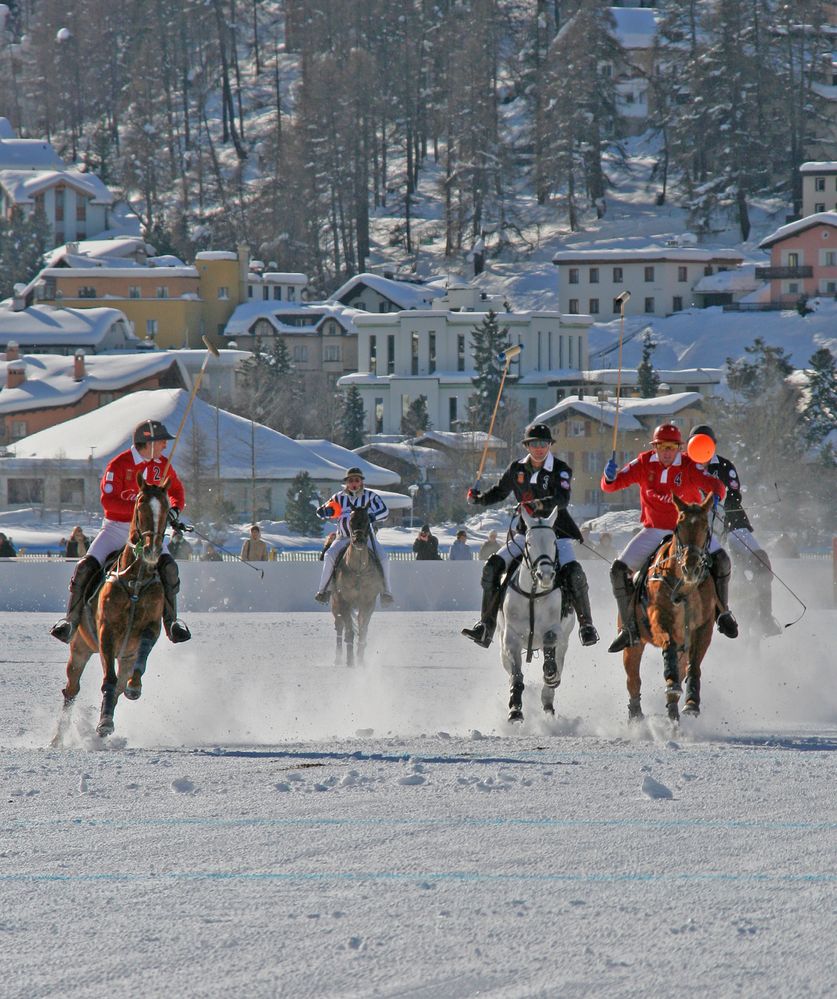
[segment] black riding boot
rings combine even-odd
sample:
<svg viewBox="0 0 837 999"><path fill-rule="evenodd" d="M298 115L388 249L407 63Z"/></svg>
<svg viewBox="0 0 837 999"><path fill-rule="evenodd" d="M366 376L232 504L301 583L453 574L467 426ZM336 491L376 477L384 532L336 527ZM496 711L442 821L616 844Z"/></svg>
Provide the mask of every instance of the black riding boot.
<svg viewBox="0 0 837 999"><path fill-rule="evenodd" d="M101 564L93 557L87 554L77 563L70 582L69 589L70 593L65 617L56 622L51 629L51 635L60 641L67 643L71 641L80 623L86 598L88 587L101 571Z"/></svg>
<svg viewBox="0 0 837 999"><path fill-rule="evenodd" d="M596 644L599 640L599 635L593 624L590 605L587 579L583 569L578 561L573 561L563 566L562 570L565 574L571 598L579 625L579 638L583 646L590 646Z"/></svg>
<svg viewBox="0 0 837 999"><path fill-rule="evenodd" d="M728 600L729 581L731 573L731 560L724 549L720 549L710 555L709 569L715 584L718 602L720 609L716 615L716 622L719 632L729 638L736 638L738 634L738 623L729 609Z"/></svg>
<svg viewBox="0 0 837 999"><path fill-rule="evenodd" d="M483 590L481 618L473 628L462 629L462 634L469 638L482 647L486 648L490 646L496 626L496 621L502 596L501 581L506 568L503 560L498 554L493 554L487 561L483 570L481 582Z"/></svg>
<svg viewBox="0 0 837 999"><path fill-rule="evenodd" d="M172 643L179 643L187 641L191 638L191 633L185 623L177 619L177 596L180 586L179 574L177 564L170 554L165 553L159 557L158 566L158 572L163 588L164 597L163 624L167 636Z"/></svg>
<svg viewBox="0 0 837 999"><path fill-rule="evenodd" d="M766 637L771 637L782 633L782 627L772 614L772 568L769 558L765 552L760 550L755 553L755 561L753 582L757 589L759 613L762 635Z"/></svg>
<svg viewBox="0 0 837 999"><path fill-rule="evenodd" d="M616 600L621 622L621 630L609 647L607 652L616 653L639 643L639 639L635 616L634 588L631 571L625 563L620 560L615 560L611 567L610 576L613 593Z"/></svg>

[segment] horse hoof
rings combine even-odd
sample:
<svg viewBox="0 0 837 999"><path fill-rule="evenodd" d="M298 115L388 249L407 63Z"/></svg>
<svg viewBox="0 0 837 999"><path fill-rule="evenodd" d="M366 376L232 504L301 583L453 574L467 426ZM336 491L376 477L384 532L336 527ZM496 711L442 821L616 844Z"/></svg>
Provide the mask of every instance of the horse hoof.
<svg viewBox="0 0 837 999"><path fill-rule="evenodd" d="M522 710L518 708L514 708L509 711L508 721L513 722L523 722L523 714Z"/></svg>
<svg viewBox="0 0 837 999"><path fill-rule="evenodd" d="M551 716L555 717L555 710L553 705L549 704L543 704L543 710L545 714Z"/></svg>
<svg viewBox="0 0 837 999"><path fill-rule="evenodd" d="M126 687L125 694L125 699L135 701L140 699L142 692L141 687L137 688L132 688L130 685Z"/></svg>
<svg viewBox="0 0 837 999"><path fill-rule="evenodd" d="M689 716L696 717L700 715L700 709L699 705L693 702L688 702L684 708L684 714Z"/></svg>
<svg viewBox="0 0 837 999"><path fill-rule="evenodd" d="M114 724L112 719L101 720L96 730L99 737L105 737L111 735L114 731Z"/></svg>

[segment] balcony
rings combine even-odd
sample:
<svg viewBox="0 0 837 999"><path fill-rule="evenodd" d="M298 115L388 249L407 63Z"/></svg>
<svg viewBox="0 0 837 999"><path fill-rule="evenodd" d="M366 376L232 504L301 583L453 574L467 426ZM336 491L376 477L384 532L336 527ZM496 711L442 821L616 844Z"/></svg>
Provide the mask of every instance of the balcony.
<svg viewBox="0 0 837 999"><path fill-rule="evenodd" d="M811 278L813 275L813 267L810 265L801 265L803 266L755 267L755 278L760 279L770 280L773 279L798 279Z"/></svg>

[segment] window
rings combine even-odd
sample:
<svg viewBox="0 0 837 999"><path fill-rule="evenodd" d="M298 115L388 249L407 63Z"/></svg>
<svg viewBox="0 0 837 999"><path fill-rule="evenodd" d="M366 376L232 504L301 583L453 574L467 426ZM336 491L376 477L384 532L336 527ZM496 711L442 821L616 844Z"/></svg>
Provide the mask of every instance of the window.
<svg viewBox="0 0 837 999"><path fill-rule="evenodd" d="M411 375L419 375L419 335L417 331L411 331Z"/></svg>
<svg viewBox="0 0 837 999"><path fill-rule="evenodd" d="M383 433L384 423L384 407L382 398L376 398L374 404L374 433Z"/></svg>
<svg viewBox="0 0 837 999"><path fill-rule="evenodd" d="M458 401L457 397L451 397L449 400L449 425L451 428L458 422Z"/></svg>
<svg viewBox="0 0 837 999"><path fill-rule="evenodd" d="M385 314L390 312L390 302L383 300L378 303L378 310L380 314Z"/></svg>
<svg viewBox="0 0 837 999"><path fill-rule="evenodd" d="M65 240L65 235L63 226L56 225L55 230L55 239L56 245L64 244Z"/></svg>
<svg viewBox="0 0 837 999"><path fill-rule="evenodd" d="M612 312L617 315L621 313L621 304L618 299L614 298L612 305Z"/></svg>
<svg viewBox="0 0 837 999"><path fill-rule="evenodd" d="M677 312L682 311L683 307L683 302L682 297L678 296L673 296L673 312Z"/></svg>
<svg viewBox="0 0 837 999"><path fill-rule="evenodd" d="M799 284L796 282L788 282L788 294L799 294Z"/></svg>
<svg viewBox="0 0 837 999"><path fill-rule="evenodd" d="M341 359L341 349L340 345L330 345L324 347L324 352L323 357L325 362L339 362Z"/></svg>
<svg viewBox="0 0 837 999"><path fill-rule="evenodd" d="M156 297L159 299L167 299L169 296L168 286L158 286L156 289Z"/></svg>
<svg viewBox="0 0 837 999"><path fill-rule="evenodd" d="M678 282L683 283L687 282L688 278L688 271L686 266L678 266L678 276L677 278Z"/></svg>
<svg viewBox="0 0 837 999"><path fill-rule="evenodd" d="M92 286L83 286L78 289L77 297L89 299L96 298L96 289Z"/></svg>
<svg viewBox="0 0 837 999"><path fill-rule="evenodd" d="M569 271L568 282L571 284L579 284L579 268L570 268Z"/></svg>
<svg viewBox="0 0 837 999"><path fill-rule="evenodd" d="M128 297L131 299L141 299L141 291L140 287L136 286L130 286L128 292Z"/></svg>
<svg viewBox="0 0 837 999"><path fill-rule="evenodd" d="M293 286L288 288L288 293L287 297L289 302L296 301L296 290Z"/></svg>
<svg viewBox="0 0 837 999"><path fill-rule="evenodd" d="M799 266L799 254L796 252L789 252L787 256L787 266L790 267L795 268Z"/></svg>
<svg viewBox="0 0 837 999"><path fill-rule="evenodd" d="M815 191L825 191L825 177L815 177L814 187Z"/></svg>
<svg viewBox="0 0 837 999"><path fill-rule="evenodd" d="M644 266L644 282L653 282L655 278L655 270L654 266Z"/></svg>
<svg viewBox="0 0 837 999"><path fill-rule="evenodd" d="M595 267L595 268L591 267L589 270L589 283L599 283L599 268Z"/></svg>
<svg viewBox="0 0 837 999"><path fill-rule="evenodd" d="M538 413L538 402L537 397L529 397L528 402L528 422L533 422Z"/></svg>
<svg viewBox="0 0 837 999"><path fill-rule="evenodd" d="M220 286L218 289L218 300L229 300L229 288L226 286ZM266 292L269 289L265 289Z"/></svg>
<svg viewBox="0 0 837 999"><path fill-rule="evenodd" d="M395 370L395 335L387 335L387 374L394 374Z"/></svg>
<svg viewBox="0 0 837 999"><path fill-rule="evenodd" d="M592 298L589 300L589 304L588 313L591 315L595 315L599 314L599 298Z"/></svg>
<svg viewBox="0 0 837 999"><path fill-rule="evenodd" d="M435 332L430 332L428 335L428 372L431 374L436 371L436 336Z"/></svg>
<svg viewBox="0 0 837 999"><path fill-rule="evenodd" d="M21 438L27 436L28 432L28 425L26 421L22 421L14 420L12 423L12 434L15 439Z"/></svg>
<svg viewBox="0 0 837 999"><path fill-rule="evenodd" d="M81 478L72 478L60 480L60 503L67 505L82 506L84 501L84 480Z"/></svg>
<svg viewBox="0 0 837 999"><path fill-rule="evenodd" d="M647 314L653 314L655 310L655 301L654 297L646 297L644 300L644 312Z"/></svg>
<svg viewBox="0 0 837 999"><path fill-rule="evenodd" d="M706 276L710 276L714 273L712 265L706 265L703 272L705 277Z"/></svg>
<svg viewBox="0 0 837 999"><path fill-rule="evenodd" d="M150 338L155 337L158 331L158 320L154 319L146 319L146 336Z"/></svg>
<svg viewBox="0 0 837 999"><path fill-rule="evenodd" d="M587 436L587 422L583 420L573 419L567 420L567 436L573 438L578 438Z"/></svg>
<svg viewBox="0 0 837 999"><path fill-rule="evenodd" d="M833 251L826 251L824 255L824 266L835 266L837 263L837 252Z"/></svg>
<svg viewBox="0 0 837 999"><path fill-rule="evenodd" d="M248 294L248 298L253 298L254 296L254 289L252 285L248 285L248 289L247 290Z"/></svg>
<svg viewBox="0 0 837 999"><path fill-rule="evenodd" d="M613 267L612 271L613 275L613 282L623 282L623 267Z"/></svg>
<svg viewBox="0 0 837 999"><path fill-rule="evenodd" d="M465 336L460 333L457 337L457 371L465 371Z"/></svg>
<svg viewBox="0 0 837 999"><path fill-rule="evenodd" d="M280 285L274 285L273 288L273 299L281 301L282 296L281 292L282 290Z"/></svg>
<svg viewBox="0 0 837 999"><path fill-rule="evenodd" d="M298 344L293 346L293 360L296 362L308 362L308 345Z"/></svg>
<svg viewBox="0 0 837 999"><path fill-rule="evenodd" d="M814 213L820 213L825 211L825 203L815 203L814 208Z"/></svg>
<svg viewBox="0 0 837 999"><path fill-rule="evenodd" d="M376 336L373 335L369 337L369 369L370 373L377 373L377 347Z"/></svg>
<svg viewBox="0 0 837 999"><path fill-rule="evenodd" d="M77 195L76 202L76 221L85 222L87 217L86 208L86 200L83 198Z"/></svg>
<svg viewBox="0 0 837 999"><path fill-rule="evenodd" d="M570 299L568 306L568 313L574 315L579 314L579 299Z"/></svg>
<svg viewBox="0 0 837 999"><path fill-rule="evenodd" d="M65 190L63 186L56 187L54 196L55 200L55 222L64 222L64 210Z"/></svg>
<svg viewBox="0 0 837 999"><path fill-rule="evenodd" d="M44 485L43 479L27 478L9 478L8 483L8 503L15 504L43 503Z"/></svg>
<svg viewBox="0 0 837 999"><path fill-rule="evenodd" d="M827 293L832 294L837 293L837 282L833 281L826 282L826 289Z"/></svg>
<svg viewBox="0 0 837 999"><path fill-rule="evenodd" d="M268 300L269 298L270 290L268 286L263 286L262 291L262 300Z"/></svg>

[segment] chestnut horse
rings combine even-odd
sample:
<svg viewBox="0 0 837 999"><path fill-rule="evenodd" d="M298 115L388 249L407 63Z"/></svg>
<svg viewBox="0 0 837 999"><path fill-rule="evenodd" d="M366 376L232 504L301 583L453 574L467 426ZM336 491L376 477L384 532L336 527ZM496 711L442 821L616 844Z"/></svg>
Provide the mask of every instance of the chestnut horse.
<svg viewBox="0 0 837 999"><path fill-rule="evenodd" d="M642 720L640 664L645 644L650 644L662 650L668 716L671 721L679 721L678 705L682 689L681 684L685 681L685 714L699 715L701 665L712 639L717 603L714 581L710 575L708 548L711 536L708 515L713 499L711 493L701 504L688 504L673 496L679 515L674 533L656 552L647 573L645 589L647 599L644 615L641 606L637 606L637 623L640 643L626 648L622 655L627 678L629 721Z"/></svg>
<svg viewBox="0 0 837 999"><path fill-rule="evenodd" d="M97 733L102 737L113 733L115 707L121 692L130 700L139 699L142 691L142 680L148 656L160 635L163 609L163 590L157 571L166 529L169 506L166 480L160 486L150 485L138 474L139 489L130 526L129 540L112 566L99 590L87 603L78 629L70 644L70 654L67 666L67 684L63 691L65 709L69 709L79 692L81 676L91 656L98 650L103 668L102 700ZM60 727L56 739L60 741Z"/></svg>
<svg viewBox="0 0 837 999"><path fill-rule="evenodd" d="M344 637L346 646L346 664L350 666L355 662L354 641L356 633L358 638L357 659L363 661L369 623L379 594L384 590L381 571L368 545L371 526L367 508L363 506L353 509L348 522L350 542L334 570L331 604L336 635L335 663L340 663Z"/></svg>

